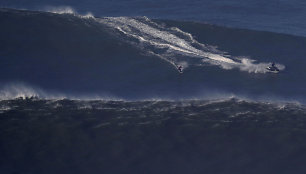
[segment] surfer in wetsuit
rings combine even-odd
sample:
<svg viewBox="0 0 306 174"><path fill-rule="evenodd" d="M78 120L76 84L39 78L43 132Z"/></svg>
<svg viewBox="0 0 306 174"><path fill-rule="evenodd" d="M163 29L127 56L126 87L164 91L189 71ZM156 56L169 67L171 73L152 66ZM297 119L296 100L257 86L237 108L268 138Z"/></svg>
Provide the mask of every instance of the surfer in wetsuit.
<svg viewBox="0 0 306 174"><path fill-rule="evenodd" d="M275 67L275 63L273 61L272 63L272 67Z"/></svg>
<svg viewBox="0 0 306 174"><path fill-rule="evenodd" d="M182 72L182 68L184 68L180 65L178 66L178 70L181 74Z"/></svg>

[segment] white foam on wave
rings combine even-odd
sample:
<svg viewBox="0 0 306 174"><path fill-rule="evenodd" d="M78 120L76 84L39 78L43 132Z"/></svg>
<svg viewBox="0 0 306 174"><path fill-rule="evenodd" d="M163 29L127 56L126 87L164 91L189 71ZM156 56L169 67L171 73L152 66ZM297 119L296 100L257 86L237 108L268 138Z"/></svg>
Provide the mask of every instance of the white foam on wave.
<svg viewBox="0 0 306 174"><path fill-rule="evenodd" d="M76 10L69 6L60 6L56 7L52 6L49 6L45 7L44 11L45 11L58 14L69 14L82 18L94 18L93 14L90 12L85 13L87 14L79 14Z"/></svg>
<svg viewBox="0 0 306 174"><path fill-rule="evenodd" d="M107 94L101 95L93 94L83 94L79 93L76 95L59 92L42 89L38 87L19 82L14 82L16 83L11 83L3 85L0 86L0 100L24 99L33 98L51 100L61 100L65 99L74 100L78 100L83 101L88 100L92 100L115 101L176 101L168 97L162 97L164 98L156 97L146 98L134 100L124 99L112 96L113 95ZM204 96L198 99L207 99L209 100L219 98L217 99L223 98L227 98L232 96L234 95L227 95L224 93L217 92L219 93L209 94L208 96ZM185 98L187 99L182 99L185 100L189 100L194 98Z"/></svg>
<svg viewBox="0 0 306 174"><path fill-rule="evenodd" d="M189 40L181 38L170 31L178 31L182 33L182 31L177 28L169 28L171 29L163 28L162 30L162 26L154 27L158 24L150 25L152 21L149 23L145 23L139 20L133 18L123 17L107 17L109 18L104 18L100 20L100 22L117 29L121 32L127 35L138 39L139 41L148 43L148 44L163 48L168 48L168 51L173 53L174 52L180 54L187 55L191 57L204 58L212 59L212 60L225 62L235 64L237 63L231 59L219 54L220 55L210 52L206 52L202 50L198 49L191 45L190 40L194 41L191 35L184 33L184 35L189 37Z"/></svg>
<svg viewBox="0 0 306 174"><path fill-rule="evenodd" d="M268 72L267 67L271 65L271 62L266 62L256 63L256 61L254 60L249 59L245 58L242 58L241 61L241 65L239 66L240 70L245 71L256 73L264 73ZM284 70L285 68L285 66L281 64L276 64L276 66L277 66L279 70Z"/></svg>
<svg viewBox="0 0 306 174"><path fill-rule="evenodd" d="M33 98L51 100L61 100L65 99L74 100L103 100L122 101L122 99L118 97L106 93L96 94L83 94L79 93L77 94L71 94L50 90L44 90L38 87L34 87L33 85L28 85L24 83L18 82L14 82L16 83L10 83L0 86L0 102L1 100L24 99Z"/></svg>
<svg viewBox="0 0 306 174"><path fill-rule="evenodd" d="M0 99L2 100L6 100L18 98L22 98L24 99L26 98L39 97L39 95L34 89L26 87L19 86L13 85L5 85L0 91Z"/></svg>
<svg viewBox="0 0 306 174"><path fill-rule="evenodd" d="M8 106L4 105L3 105L1 106L0 107L0 114L3 113L4 113L11 110L12 108Z"/></svg>
<svg viewBox="0 0 306 174"><path fill-rule="evenodd" d="M38 88L32 87L28 85L21 83L17 82L19 83L13 83L7 84L1 87L0 92L0 100L7 100L20 98L24 99L28 98L32 98L51 99L62 99L66 98L65 96L58 94L51 94L44 91Z"/></svg>
<svg viewBox="0 0 306 174"><path fill-rule="evenodd" d="M239 95L232 93L217 90L207 89L196 97L191 97L176 99L171 98L167 97L162 97L156 98L156 97L137 99L126 99L115 97L111 97L111 95L98 95L88 94L84 95L80 94L76 95L66 94L61 93L52 91L52 92L41 89L37 87L33 87L22 83L12 83L1 87L0 90L0 101L6 100L23 99L27 99L50 100L52 102L65 99L77 101L80 101L78 109L91 109L94 107L90 104L86 103L85 104L81 101L105 101L134 102L145 102L149 101L154 103L164 101L175 102L179 101L178 105L182 106L183 103L189 104L188 101L205 101L205 104L209 104L227 101L231 100L235 100L239 102L246 102L250 103L253 102L257 103L258 102L266 104L273 104L281 107L290 105L299 106L305 106L305 102L293 99L283 98L278 97L269 95L258 96L254 97L245 95ZM13 109L3 104L0 108L0 113ZM51 107L62 107L56 103Z"/></svg>
<svg viewBox="0 0 306 174"><path fill-rule="evenodd" d="M175 58L179 55L187 56L185 57L183 62L186 62L188 65L192 65L191 61L192 62L191 58L195 58L202 61L196 65L205 66L208 62L208 64L217 65L225 69L230 69L237 68L243 71L251 73L265 73L269 71L266 68L272 63L268 62L262 62L256 63L256 61L251 59L245 58L238 58L228 55L212 46L210 46L197 42L191 34L183 31L176 27L168 28L154 22L147 18L113 17L109 17L105 18L99 19L99 22L116 29L129 37L136 38L141 43L143 43L139 45L147 44L153 46L157 48L164 48L168 50L163 53L158 53L158 56L176 66L180 65L179 62L183 61ZM281 71L286 67L280 64L275 64Z"/></svg>
<svg viewBox="0 0 306 174"><path fill-rule="evenodd" d="M62 6L56 7L52 6L49 6L45 7L45 10L48 12L60 14L77 14L75 10L71 7L67 6Z"/></svg>

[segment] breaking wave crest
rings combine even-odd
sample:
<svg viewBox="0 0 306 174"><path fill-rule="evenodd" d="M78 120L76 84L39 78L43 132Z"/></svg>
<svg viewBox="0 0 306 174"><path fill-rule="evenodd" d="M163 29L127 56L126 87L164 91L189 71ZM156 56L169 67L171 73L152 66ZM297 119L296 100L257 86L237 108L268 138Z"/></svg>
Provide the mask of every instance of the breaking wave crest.
<svg viewBox="0 0 306 174"><path fill-rule="evenodd" d="M94 18L93 14L89 12L88 12L85 14L79 14L76 10L69 6L59 6L61 7L47 6L49 7L45 7L44 10L45 11L58 14L69 14L74 15L81 18Z"/></svg>
<svg viewBox="0 0 306 174"><path fill-rule="evenodd" d="M114 96L109 95L93 94L69 94L56 91L52 90L45 90L38 87L34 87L27 84L22 83L18 82L19 83L13 83L7 84L1 87L0 90L0 100L5 100L24 99L28 99L32 98L50 100L60 100L64 99L75 100L109 100L114 101L123 100L119 98Z"/></svg>
<svg viewBox="0 0 306 174"><path fill-rule="evenodd" d="M7 100L19 98L25 99L28 98L36 98L47 99L66 98L63 96L58 96L54 95L54 96L48 94L42 90L38 88L31 87L27 85L19 83L17 84L8 84L4 86L0 89L0 100Z"/></svg>
<svg viewBox="0 0 306 174"><path fill-rule="evenodd" d="M223 92L219 91L217 92L212 90L209 94L203 95L198 97L180 98L179 100L174 98L161 98L163 97L156 98L156 97L136 99L137 100L117 97L113 95L107 94L102 95L89 93L90 94L72 94L55 91L49 90L45 90L38 87L34 87L27 84L18 82L19 83L12 83L4 85L0 89L0 101L20 99L27 99L50 100L70 100L93 101L114 101L137 102L158 102L162 101L177 102L182 102L181 104L186 102L193 101L205 101L209 103L222 102L232 100L251 103L258 103L275 104L281 106L290 104L301 106L305 104L305 102L300 101L274 97L272 96L255 98L251 98L246 96Z"/></svg>

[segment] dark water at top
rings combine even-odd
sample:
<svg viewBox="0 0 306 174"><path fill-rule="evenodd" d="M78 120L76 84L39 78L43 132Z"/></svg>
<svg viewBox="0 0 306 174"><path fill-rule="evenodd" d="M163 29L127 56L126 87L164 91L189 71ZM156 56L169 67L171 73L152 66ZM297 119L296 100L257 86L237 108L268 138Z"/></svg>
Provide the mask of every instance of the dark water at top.
<svg viewBox="0 0 306 174"><path fill-rule="evenodd" d="M38 10L46 9L51 6L70 6L80 12L91 12L97 16L147 16L152 18L185 20L200 21L215 24L236 27L278 32L306 36L305 27L306 29L306 3L302 0L255 0L220 0L216 1L208 0L156 0L158 1L147 0L143 1L139 0L126 1L122 0L108 1L89 0L83 1L79 0L73 1L47 0L29 0L25 1L13 0L2 0L0 3L0 7L22 8Z"/></svg>

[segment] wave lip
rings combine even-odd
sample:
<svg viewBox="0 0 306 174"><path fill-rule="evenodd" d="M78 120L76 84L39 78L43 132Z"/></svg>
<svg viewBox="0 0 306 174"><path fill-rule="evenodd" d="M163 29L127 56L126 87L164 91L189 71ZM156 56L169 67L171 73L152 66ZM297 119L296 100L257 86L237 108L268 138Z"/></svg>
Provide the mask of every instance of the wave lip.
<svg viewBox="0 0 306 174"><path fill-rule="evenodd" d="M1 89L0 92L0 99L3 100L7 100L19 98L25 99L28 98L40 98L40 97L44 98L42 94L36 90L33 90L35 89L28 87L23 86L25 85L19 86L21 85L7 85Z"/></svg>
<svg viewBox="0 0 306 174"><path fill-rule="evenodd" d="M55 91L48 91L37 87L33 87L29 85L27 85L23 83L11 83L4 85L0 90L0 101L7 100L24 99L30 99L51 100L65 100L63 99L72 100L96 100L117 101L121 101L124 100L120 98L109 94L79 94L75 95L71 94L67 94Z"/></svg>
<svg viewBox="0 0 306 174"><path fill-rule="evenodd" d="M69 14L74 15L81 18L94 18L94 15L90 12L85 13L87 14L79 14L76 10L69 6L56 6L58 7L52 6L49 6L45 7L43 11L50 12L50 13L63 14Z"/></svg>

